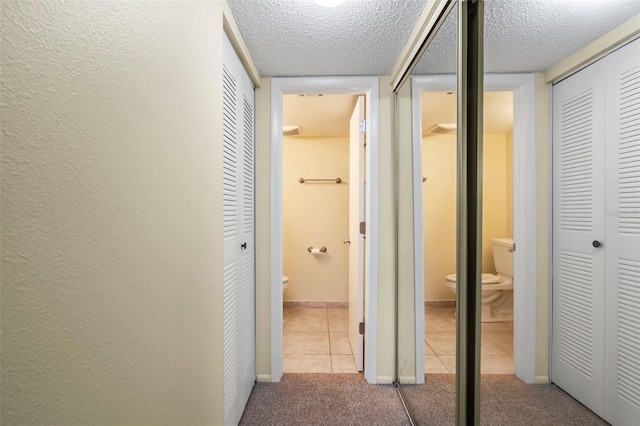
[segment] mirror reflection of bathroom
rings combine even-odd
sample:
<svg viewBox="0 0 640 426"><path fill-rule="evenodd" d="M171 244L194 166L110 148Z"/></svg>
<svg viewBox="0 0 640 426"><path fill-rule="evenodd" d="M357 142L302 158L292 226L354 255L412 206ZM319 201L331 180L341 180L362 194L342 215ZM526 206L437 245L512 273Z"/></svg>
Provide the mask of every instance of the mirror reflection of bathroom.
<svg viewBox="0 0 640 426"><path fill-rule="evenodd" d="M360 122L364 115L364 96L349 94L292 94L283 96L283 341L283 373L355 373L362 371L363 341L357 330L359 321L358 314L362 315L362 298L358 299L358 287L362 282L364 244L358 231L359 216L364 210L364 133L360 133Z"/></svg>
<svg viewBox="0 0 640 426"><path fill-rule="evenodd" d="M456 92L426 92L421 95L423 195L425 321L425 373L455 373L456 327L455 319L456 281L456 151ZM513 374L513 176L513 92L485 92L484 107L483 196L481 366L481 374Z"/></svg>

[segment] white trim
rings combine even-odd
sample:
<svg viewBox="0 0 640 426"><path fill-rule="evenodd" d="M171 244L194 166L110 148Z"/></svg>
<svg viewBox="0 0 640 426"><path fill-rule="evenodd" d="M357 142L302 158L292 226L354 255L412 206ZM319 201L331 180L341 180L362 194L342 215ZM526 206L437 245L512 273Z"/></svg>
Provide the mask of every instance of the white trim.
<svg viewBox="0 0 640 426"><path fill-rule="evenodd" d="M535 74L503 74L499 75L485 75L485 91L514 91L513 160L514 215L514 240L518 246L514 256L514 365L515 375L527 383L535 383L536 337L536 182ZM421 182L422 139L420 125L421 118L420 93L430 91L445 91L456 90L456 75L443 76L413 76L412 108L413 122L413 174L414 182ZM424 292L424 252L422 230L422 197L420 185L414 185L414 220L415 291L416 297ZM423 315L416 314L416 331L425 325ZM424 359L418 357L421 345L416 345L416 372Z"/></svg>
<svg viewBox="0 0 640 426"><path fill-rule="evenodd" d="M415 58L419 55L422 47L429 34L435 34L436 21L448 4L445 0L428 0L413 29L394 66L391 73L391 85L394 91L397 89Z"/></svg>
<svg viewBox="0 0 640 426"><path fill-rule="evenodd" d="M366 95L366 131L368 136L366 155L366 199L367 237L365 244L365 309L364 314L366 326L364 377L370 383L377 383L377 360L378 254L378 205L379 153L379 77L303 77L299 78L271 78L271 236L272 240L271 263L271 374L273 381L281 380L282 372L282 273L283 256L282 235L283 230L282 207L282 98L283 94L309 93L349 93Z"/></svg>
<svg viewBox="0 0 640 426"><path fill-rule="evenodd" d="M256 88L260 88L260 75L248 49L240 30L226 1L218 3L222 6L223 25L223 29L245 69L248 75Z"/></svg>

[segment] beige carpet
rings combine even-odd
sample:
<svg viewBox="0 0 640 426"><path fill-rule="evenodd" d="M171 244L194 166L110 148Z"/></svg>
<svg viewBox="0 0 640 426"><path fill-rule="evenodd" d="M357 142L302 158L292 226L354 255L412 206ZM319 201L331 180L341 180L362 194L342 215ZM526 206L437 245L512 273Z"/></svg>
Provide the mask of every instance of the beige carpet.
<svg viewBox="0 0 640 426"><path fill-rule="evenodd" d="M242 425L410 425L394 386L389 385L368 385L361 374L285 374L280 383L259 383L255 385L240 423ZM581 425L607 425L604 421L554 385L527 385L511 375L483 375L481 385L481 425ZM455 375L426 375L424 385L402 385L403 391L416 422L420 425L455 425Z"/></svg>
<svg viewBox="0 0 640 426"><path fill-rule="evenodd" d="M240 425L358 425L402 426L410 424L396 391L392 385L368 385L361 374L285 374L279 383L256 383L241 420Z"/></svg>

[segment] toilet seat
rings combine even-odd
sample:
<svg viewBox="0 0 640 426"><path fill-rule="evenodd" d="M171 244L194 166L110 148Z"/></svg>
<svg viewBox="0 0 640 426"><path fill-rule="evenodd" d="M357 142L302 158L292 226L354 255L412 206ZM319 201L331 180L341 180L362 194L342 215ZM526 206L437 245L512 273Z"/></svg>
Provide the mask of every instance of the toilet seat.
<svg viewBox="0 0 640 426"><path fill-rule="evenodd" d="M503 280L497 275L492 274L488 273L482 273L482 284L494 284L501 283ZM450 282L455 283L457 280L456 274L450 274L446 276L446 280Z"/></svg>

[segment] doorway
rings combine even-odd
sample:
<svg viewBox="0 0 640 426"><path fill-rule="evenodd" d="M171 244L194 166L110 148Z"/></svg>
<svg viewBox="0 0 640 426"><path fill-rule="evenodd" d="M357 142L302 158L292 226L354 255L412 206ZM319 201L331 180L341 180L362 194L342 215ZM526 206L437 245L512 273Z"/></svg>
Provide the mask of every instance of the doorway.
<svg viewBox="0 0 640 426"><path fill-rule="evenodd" d="M319 77L315 78L275 78L271 80L271 245L270 265L271 277L270 320L271 324L270 347L271 381L279 381L283 370L283 293L282 289L283 267L283 214L282 210L283 196L283 139L282 132L284 123L283 118L283 95L296 94L365 94L365 108L367 115L364 125L367 136L367 148L364 163L367 184L365 190L365 209L367 235L364 241L364 287L361 291L364 306L362 316L366 329L363 354L364 374L368 383L376 383L377 379L377 300L378 215L378 87L379 83L376 77ZM314 248L323 247L308 246Z"/></svg>
<svg viewBox="0 0 640 426"><path fill-rule="evenodd" d="M456 308L456 186L457 160L456 107L457 97L454 91L422 92L421 97L422 135L422 189L423 201L422 212L424 251L425 373L450 374L456 371ZM512 273L513 238L513 92L492 92L485 93L484 110L482 268L483 273L482 340L481 373L486 374L513 374L513 284L516 280Z"/></svg>
<svg viewBox="0 0 640 426"><path fill-rule="evenodd" d="M514 306L513 331L513 364L514 374L527 383L548 383L548 377L536 377L536 293L537 281L536 260L536 162L536 119L535 115L536 82L534 74L514 75L485 75L485 91L513 91L513 233L516 249L513 253L513 275L519 278L513 290ZM412 78L413 144L413 180L419 184L414 185L414 235L416 315L416 343L424 340L424 316L419 313L425 300L424 285L424 252L422 210L422 140L420 96L423 92L456 91L456 76L443 76L417 76ZM424 345L416 344L416 371L418 380L424 377Z"/></svg>
<svg viewBox="0 0 640 426"><path fill-rule="evenodd" d="M365 130L361 125L364 119L365 96L352 94L285 94L283 98L283 298L283 373L355 373L363 370L363 335L359 333L358 324L363 320L364 236L359 231L359 222L365 222L364 174Z"/></svg>

